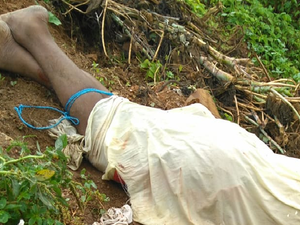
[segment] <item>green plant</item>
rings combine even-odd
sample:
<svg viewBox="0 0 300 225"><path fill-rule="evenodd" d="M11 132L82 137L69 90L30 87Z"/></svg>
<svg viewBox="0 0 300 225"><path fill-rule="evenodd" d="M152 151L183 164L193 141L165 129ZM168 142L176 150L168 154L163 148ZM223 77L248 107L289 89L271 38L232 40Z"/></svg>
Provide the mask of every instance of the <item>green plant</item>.
<svg viewBox="0 0 300 225"><path fill-rule="evenodd" d="M47 147L44 152L41 152L38 144L36 154L32 154L24 140L20 141L13 141L7 149L0 148L0 223L17 224L22 218L28 225L37 224L62 224L64 214L67 210L68 206L67 200L62 195L63 189L69 193L73 193L80 206L81 206L78 193L89 192L91 187L84 184L76 183L72 180L73 176L71 172L67 169L67 157L63 154L62 149L66 146L67 142L66 135L62 135L55 141L55 147ZM18 150L19 153L16 155L14 150Z"/></svg>
<svg viewBox="0 0 300 225"><path fill-rule="evenodd" d="M206 6L199 1L201 0L185 0L186 3L190 6L191 10L199 16L200 16L200 17L204 15L206 11L205 7Z"/></svg>
<svg viewBox="0 0 300 225"><path fill-rule="evenodd" d="M260 0L261 3L266 7L272 7L273 11L276 13L285 13L289 14L292 18L292 23L294 27L299 27L300 23L300 19L299 21L300 15L300 2L296 0L283 0L279 2L278 0Z"/></svg>
<svg viewBox="0 0 300 225"><path fill-rule="evenodd" d="M5 76L4 78L0 72L0 86L3 82L4 84Z"/></svg>
<svg viewBox="0 0 300 225"><path fill-rule="evenodd" d="M155 82L158 80L159 76L159 71L162 66L162 65L158 59L156 62L151 62L147 59L140 64L140 68L146 70L146 79L150 79L149 78Z"/></svg>
<svg viewBox="0 0 300 225"><path fill-rule="evenodd" d="M274 12L274 8L267 4L265 6L260 2L266 2L257 0L249 1L222 0L224 7L224 11L219 15L225 19L226 24L224 31L229 30L236 26L242 26L245 32L245 40L250 51L254 52L261 57L261 60L268 70L271 76L275 78L286 77L293 77L294 75L299 73L300 68L299 64L300 44L299 36L300 34L298 27L295 27L290 15L285 12ZM253 56L253 62L258 64L257 59Z"/></svg>
<svg viewBox="0 0 300 225"><path fill-rule="evenodd" d="M103 77L98 75L96 75L100 73L100 69L99 64L94 61L93 61L91 70L95 73L96 73L95 77L101 84L105 86L110 86L107 84L107 80L109 84L111 84L110 81L108 81L106 77Z"/></svg>
<svg viewBox="0 0 300 225"><path fill-rule="evenodd" d="M100 71L99 64L94 61L93 60L92 67L92 71L96 72L94 73L99 73Z"/></svg>
<svg viewBox="0 0 300 225"><path fill-rule="evenodd" d="M174 77L176 76L172 73L174 72L168 71L166 73L167 80L172 79L176 78Z"/></svg>
<svg viewBox="0 0 300 225"><path fill-rule="evenodd" d="M61 22L52 12L48 11L49 19L49 23L51 23L57 26L61 25L62 23Z"/></svg>
<svg viewBox="0 0 300 225"><path fill-rule="evenodd" d="M66 158L60 150L65 146L66 138L63 136L56 141L54 149L49 148L43 153L38 150L36 155L31 155L26 143L19 141L14 141L5 151L1 148L0 167L0 194L1 192L0 202L0 222L5 223L7 222L16 224L20 219L24 219L29 224L41 224L45 222L48 224L59 224L59 207L68 206L61 194L61 188L70 185L71 180L71 176L66 167ZM20 148L20 154L13 158L8 154L12 148Z"/></svg>
<svg viewBox="0 0 300 225"><path fill-rule="evenodd" d="M17 81L12 81L10 82L11 86L15 86L17 83Z"/></svg>
<svg viewBox="0 0 300 225"><path fill-rule="evenodd" d="M81 196L80 197L81 204L84 210L86 208L89 202L93 200L97 200L100 205L102 205L102 209L104 208L102 204L102 202L105 202L110 201L109 197L108 197L104 194L100 193L97 189L97 187L93 180L90 180L88 176L86 174L86 170L84 169L82 169L80 173L80 176L83 181L83 185L80 184L82 183L77 183L76 187L80 192Z"/></svg>
<svg viewBox="0 0 300 225"><path fill-rule="evenodd" d="M147 59L140 63L140 68L144 70L146 70L146 79L149 80L156 82L161 80L161 74L160 70L162 69L162 65L159 60L155 61L156 62L151 62ZM166 71L165 74L166 75L164 79L168 80L176 78L172 71Z"/></svg>
<svg viewBox="0 0 300 225"><path fill-rule="evenodd" d="M212 32L216 31L223 36L225 40L233 34L237 27L242 27L244 31L244 38L250 51L249 57L251 57L253 62L259 64L255 56L257 54L267 69L270 75L275 78L294 78L296 82L300 82L299 76L300 70L299 56L300 52L300 32L299 28L300 18L300 3L295 0L290 1L264 0L247 0L243 1L229 0L204 0L203 2L209 7L215 6L221 2L223 6L222 12L207 21L211 28ZM201 9L204 6L196 0L185 0L186 3L190 5L191 9L198 15L206 12ZM222 44L223 51L226 52L226 46Z"/></svg>

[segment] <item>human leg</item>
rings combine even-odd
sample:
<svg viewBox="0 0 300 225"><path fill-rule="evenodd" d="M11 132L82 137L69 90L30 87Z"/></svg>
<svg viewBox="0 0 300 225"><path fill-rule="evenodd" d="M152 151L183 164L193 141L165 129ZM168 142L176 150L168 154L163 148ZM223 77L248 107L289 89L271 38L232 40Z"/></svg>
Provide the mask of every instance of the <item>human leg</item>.
<svg viewBox="0 0 300 225"><path fill-rule="evenodd" d="M27 51L14 40L11 34L10 30L8 26L4 21L0 20L0 69L20 74L35 80L40 83L49 88L50 87L50 83L48 79L45 75L43 71L35 60L29 52Z"/></svg>
<svg viewBox="0 0 300 225"><path fill-rule="evenodd" d="M89 75L77 67L56 44L47 27L48 15L46 9L40 6L32 6L27 8L3 15L0 18L7 23L15 40L22 46L27 49L40 66L49 80L60 101L64 106L72 95L85 88L93 88L101 90L108 91L104 86L93 77ZM71 109L71 115L76 117L81 121L77 128L80 133L84 134L88 118L91 111L94 106L98 101L108 96L97 93L87 93L76 100Z"/></svg>

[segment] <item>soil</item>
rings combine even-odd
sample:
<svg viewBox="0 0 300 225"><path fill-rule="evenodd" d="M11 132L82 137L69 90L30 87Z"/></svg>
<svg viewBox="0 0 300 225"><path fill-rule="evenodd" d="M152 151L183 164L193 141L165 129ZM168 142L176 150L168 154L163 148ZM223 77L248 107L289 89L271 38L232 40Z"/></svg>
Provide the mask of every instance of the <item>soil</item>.
<svg viewBox="0 0 300 225"><path fill-rule="evenodd" d="M122 57L122 50L123 46L116 48L112 42L110 48L111 53L116 59L113 63L100 53L98 47L88 46L82 43L81 37L71 32L68 26L64 24L64 17L60 17L63 23L61 26L49 25L52 34L56 42L67 55L75 62L77 66L93 75L103 82L113 93L127 98L132 101L145 105L164 109L168 109L185 106L188 95L180 94L178 85L170 82L162 88L165 82L158 83L154 85L150 84L145 81L145 74L137 65L137 59L132 59L130 66ZM1 75L5 79L0 81L0 132L5 134L13 139L25 139L34 150L37 141L42 149L54 145L54 140L50 138L47 131L40 131L31 129L25 126L20 120L14 108L20 104L26 105L49 106L62 109L61 105L53 92L33 81L28 80L16 74L12 74L5 71L1 71ZM74 172L74 179L79 179L79 172L85 167L90 178L97 184L100 193L105 193L111 201L103 203L105 208L116 207L120 207L127 203L129 198L125 193L121 185L114 182L101 180L102 173L93 168L88 162L84 161L80 169ZM27 109L23 114L25 119L30 123L34 123L38 122L42 125L47 125L47 120L59 117L58 113L48 110ZM23 0L19 1L7 0L0 0L1 3L0 14L5 13L35 4L35 0ZM82 215L75 206L71 215L81 216L81 222L84 224L90 224L100 219L94 212L96 206L90 206ZM298 134L293 145L295 150L300 142ZM41 4L51 10L43 1L37 1ZM291 152L290 155L299 156L299 152ZM92 66L93 62L98 62L97 68ZM294 131L299 130L299 127L295 127ZM116 61L121 61L126 63L116 63ZM190 73L191 80L194 74ZM0 144L5 145L5 141Z"/></svg>

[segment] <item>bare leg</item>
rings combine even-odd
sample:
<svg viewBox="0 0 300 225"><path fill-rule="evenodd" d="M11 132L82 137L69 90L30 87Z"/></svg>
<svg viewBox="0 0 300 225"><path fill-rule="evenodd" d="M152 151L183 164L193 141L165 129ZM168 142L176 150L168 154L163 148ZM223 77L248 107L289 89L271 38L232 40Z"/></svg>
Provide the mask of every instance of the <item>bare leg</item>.
<svg viewBox="0 0 300 225"><path fill-rule="evenodd" d="M17 43L16 43L11 34L10 30L8 26L5 22L0 20L0 69L20 74L35 80L49 88L50 87L50 83L48 79L38 64L35 60L30 53Z"/></svg>
<svg viewBox="0 0 300 225"><path fill-rule="evenodd" d="M88 75L76 66L64 53L57 45L54 41L47 27L48 15L46 9L40 6L33 6L20 10L1 16L1 19L7 23L15 40L30 52L43 70L48 78L59 99L64 106L71 96L81 90L87 88L95 88L101 90L108 91L103 85L90 75ZM71 109L71 115L77 117L80 121L78 128L79 133L85 134L87 120L92 109L97 102L103 98L108 96L97 93L87 93L76 100Z"/></svg>

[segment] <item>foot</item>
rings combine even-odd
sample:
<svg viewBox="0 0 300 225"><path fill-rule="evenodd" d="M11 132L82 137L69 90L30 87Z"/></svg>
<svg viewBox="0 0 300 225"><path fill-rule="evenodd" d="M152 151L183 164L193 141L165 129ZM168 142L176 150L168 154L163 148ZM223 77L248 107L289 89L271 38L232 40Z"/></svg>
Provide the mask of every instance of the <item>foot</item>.
<svg viewBox="0 0 300 225"><path fill-rule="evenodd" d="M0 69L4 70L23 75L30 78L35 80L49 88L50 84L48 78L44 74L42 70L38 64L29 52L28 52L16 42L12 36L9 26L5 22L0 19Z"/></svg>
<svg viewBox="0 0 300 225"><path fill-rule="evenodd" d="M6 14L0 15L0 19L6 22L10 29L13 37L20 45L26 48L30 52L31 45L35 45L34 41L37 37L46 38L52 37L51 36L47 26L48 20L48 14L47 10L43 7L38 5L34 5L29 7L12 12Z"/></svg>

